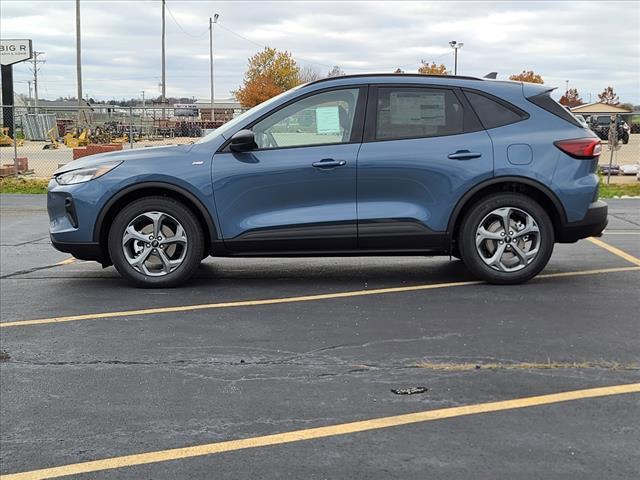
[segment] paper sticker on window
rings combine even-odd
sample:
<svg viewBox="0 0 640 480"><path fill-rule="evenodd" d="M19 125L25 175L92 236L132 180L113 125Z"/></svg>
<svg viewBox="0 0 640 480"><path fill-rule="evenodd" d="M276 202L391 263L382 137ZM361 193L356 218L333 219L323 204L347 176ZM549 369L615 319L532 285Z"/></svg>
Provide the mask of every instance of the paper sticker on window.
<svg viewBox="0 0 640 480"><path fill-rule="evenodd" d="M339 106L331 106L329 107L320 107L316 108L316 116L317 134L340 134Z"/></svg>
<svg viewBox="0 0 640 480"><path fill-rule="evenodd" d="M399 92L392 92L389 99L390 107L391 123L400 125L445 126L445 94L441 92L435 93Z"/></svg>

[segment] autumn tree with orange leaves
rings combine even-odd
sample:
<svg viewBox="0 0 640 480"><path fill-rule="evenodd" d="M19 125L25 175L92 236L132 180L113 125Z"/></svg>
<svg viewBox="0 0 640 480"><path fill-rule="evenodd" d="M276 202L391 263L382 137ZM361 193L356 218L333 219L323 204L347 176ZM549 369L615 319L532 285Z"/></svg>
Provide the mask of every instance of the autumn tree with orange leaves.
<svg viewBox="0 0 640 480"><path fill-rule="evenodd" d="M421 61L422 65L419 67L418 72L419 74L430 75L448 75L447 70L444 64L436 65L435 61L430 64L424 60Z"/></svg>
<svg viewBox="0 0 640 480"><path fill-rule="evenodd" d="M282 52L266 46L263 51L257 53L249 59L249 65L244 77L243 85L233 93L243 107L252 107L294 87L300 83L299 73L300 69L290 53L286 51Z"/></svg>
<svg viewBox="0 0 640 480"><path fill-rule="evenodd" d="M541 76L532 71L526 71L524 70L519 74L510 75L509 80L525 82L543 84L544 82Z"/></svg>
<svg viewBox="0 0 640 480"><path fill-rule="evenodd" d="M570 107L575 107L583 104L584 103L581 98L576 88L572 89L568 89L566 93L560 98L559 103L565 106Z"/></svg>

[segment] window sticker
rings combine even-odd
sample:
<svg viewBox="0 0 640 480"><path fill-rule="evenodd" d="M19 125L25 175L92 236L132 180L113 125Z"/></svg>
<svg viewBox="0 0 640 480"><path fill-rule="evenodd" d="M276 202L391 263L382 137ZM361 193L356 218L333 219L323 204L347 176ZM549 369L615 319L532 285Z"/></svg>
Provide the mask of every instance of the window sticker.
<svg viewBox="0 0 640 480"><path fill-rule="evenodd" d="M444 126L446 122L445 113L445 93L390 92L390 108L391 124L406 125L437 126Z"/></svg>
<svg viewBox="0 0 640 480"><path fill-rule="evenodd" d="M328 107L320 107L316 108L316 116L317 134L340 134L339 106L330 106Z"/></svg>

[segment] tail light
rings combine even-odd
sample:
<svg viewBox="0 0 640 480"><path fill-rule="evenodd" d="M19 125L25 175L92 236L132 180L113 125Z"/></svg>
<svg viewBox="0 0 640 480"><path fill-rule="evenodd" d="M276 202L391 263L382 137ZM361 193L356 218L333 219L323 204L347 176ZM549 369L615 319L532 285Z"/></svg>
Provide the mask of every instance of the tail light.
<svg viewBox="0 0 640 480"><path fill-rule="evenodd" d="M588 138L561 140L554 142L554 145L565 153L577 159L590 159L597 158L601 153L601 139L588 137Z"/></svg>

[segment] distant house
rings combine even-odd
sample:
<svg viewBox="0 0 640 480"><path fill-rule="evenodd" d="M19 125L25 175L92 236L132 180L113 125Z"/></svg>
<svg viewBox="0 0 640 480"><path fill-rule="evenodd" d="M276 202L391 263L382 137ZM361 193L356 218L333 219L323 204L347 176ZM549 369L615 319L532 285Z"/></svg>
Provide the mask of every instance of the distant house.
<svg viewBox="0 0 640 480"><path fill-rule="evenodd" d="M594 116L619 114L624 117L630 117L625 119L629 123L632 111L617 106L599 102L590 103L571 108L572 113L581 115L585 117Z"/></svg>

